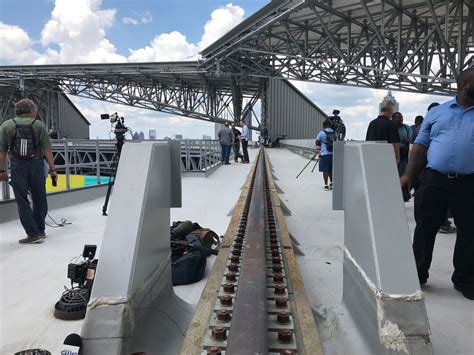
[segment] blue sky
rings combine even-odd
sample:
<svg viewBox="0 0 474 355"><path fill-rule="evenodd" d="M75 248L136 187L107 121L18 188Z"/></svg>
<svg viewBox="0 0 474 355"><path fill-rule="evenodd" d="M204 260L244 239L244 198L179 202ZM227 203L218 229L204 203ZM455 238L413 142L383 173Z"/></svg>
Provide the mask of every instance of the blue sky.
<svg viewBox="0 0 474 355"><path fill-rule="evenodd" d="M140 0L128 1L100 0L0 0L0 65L119 62L183 60L196 57L201 50L268 2L261 0L223 1L215 0ZM97 101L71 97L73 101L83 112L92 124L90 137L109 137L107 124L98 120L100 113L117 111L126 117L131 117L127 121L134 130L146 132L150 129L156 129L158 137L180 134L190 138L200 138L202 134L213 135L214 127L209 123ZM347 126L349 138L364 139L367 123L377 115L378 104L387 92L383 90L363 89L320 84L295 82L296 86L328 114L335 108L340 109ZM424 115L427 106L433 101L442 102L448 98L425 95L394 92L395 96L400 103L400 108L407 123L411 123L417 114Z"/></svg>

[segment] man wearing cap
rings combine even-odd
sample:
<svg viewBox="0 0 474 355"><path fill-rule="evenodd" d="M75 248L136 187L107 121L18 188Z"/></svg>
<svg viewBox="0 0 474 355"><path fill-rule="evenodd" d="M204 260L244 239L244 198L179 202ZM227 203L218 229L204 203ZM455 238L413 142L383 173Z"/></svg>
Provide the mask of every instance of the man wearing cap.
<svg viewBox="0 0 474 355"><path fill-rule="evenodd" d="M461 292L465 298L474 300L474 151L474 68L470 68L460 74L457 81L458 91L455 98L430 110L426 116L410 153L409 161L405 174L399 179L402 186L408 186L410 182L427 164L420 188L421 192L417 212L413 247L420 284L425 284L429 277L429 272L436 235L446 216L447 209L451 208L457 228L457 235L453 258L454 272L451 279L455 289Z"/></svg>
<svg viewBox="0 0 474 355"><path fill-rule="evenodd" d="M15 118L5 121L0 128L0 181L8 181L8 176L5 169L7 151L10 155L11 183L17 204L20 221L28 237L18 241L23 244L41 243L45 237L45 218L48 210L45 185L44 158L48 161L50 175L53 180L57 178L50 141L45 126L42 121L36 119L37 113L37 107L31 100L23 99L15 104ZM28 155L17 154L17 144L20 135L19 130L26 130L29 130L34 138L33 153ZM27 139L21 138L21 152L27 152ZM28 192L31 196L32 208L28 197Z"/></svg>

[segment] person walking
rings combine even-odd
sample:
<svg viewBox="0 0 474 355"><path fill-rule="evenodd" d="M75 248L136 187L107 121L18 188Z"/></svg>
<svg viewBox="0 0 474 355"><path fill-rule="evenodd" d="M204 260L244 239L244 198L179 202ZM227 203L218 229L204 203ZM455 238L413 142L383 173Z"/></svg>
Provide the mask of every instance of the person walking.
<svg viewBox="0 0 474 355"><path fill-rule="evenodd" d="M395 112L392 116L392 120L396 127L397 127L400 140L400 161L398 165L399 178L403 175L406 169L408 162L409 151L412 132L411 128L407 125L403 123L403 115L399 112ZM403 197L404 201L407 202L410 200L410 196L409 187L402 189Z"/></svg>
<svg viewBox="0 0 474 355"><path fill-rule="evenodd" d="M336 134L330 126L330 122L326 119L323 123L323 129L317 134L316 139L316 151L320 153L319 167L319 171L323 173L324 186L324 190L328 191L332 189L332 177L333 155L333 144L336 139Z"/></svg>
<svg viewBox="0 0 474 355"><path fill-rule="evenodd" d="M232 145L235 137L233 131L229 128L229 124L227 121L218 133L218 135L220 142L222 151L221 154L221 160L225 165L229 165L230 164L229 160L231 148Z"/></svg>
<svg viewBox="0 0 474 355"><path fill-rule="evenodd" d="M401 186L406 186L426 166L421 185L415 196L416 222L413 246L419 280L421 285L425 284L429 277L429 272L436 235L446 216L447 209L451 208L457 228L457 236L453 256L454 272L451 278L455 289L461 292L465 298L474 300L474 151L474 67L460 73L457 82L457 97L430 110L427 114L410 153L409 162L405 173L400 179Z"/></svg>
<svg viewBox="0 0 474 355"><path fill-rule="evenodd" d="M250 137L250 133L247 125L244 119L240 121L242 128L242 132L241 136L242 148L244 159L243 157L242 163L247 164L249 163L248 146L248 142Z"/></svg>
<svg viewBox="0 0 474 355"><path fill-rule="evenodd" d="M242 154L240 154L240 140L241 132L236 128L234 123L232 123L231 126L231 128L234 134L234 142L232 146L234 154L234 160L237 164L239 158L240 158L242 162L244 158Z"/></svg>
<svg viewBox="0 0 474 355"><path fill-rule="evenodd" d="M391 101L387 101L382 104L379 116L375 119L371 121L368 127L366 135L366 141L378 141L391 143L393 145L397 164L398 165L400 161L400 139L398 133L398 129L391 119L391 117L394 112L394 105Z"/></svg>
<svg viewBox="0 0 474 355"><path fill-rule="evenodd" d="M7 181L8 177L5 170L7 152L10 158L11 182L21 223L28 237L21 239L19 243L26 244L41 243L45 237L45 218L48 210L45 183L44 158L46 158L49 168L50 179L57 180L57 173L54 164L50 141L44 123L37 119L37 106L31 100L23 99L15 103L15 118L7 120L3 123L0 129L0 181ZM32 209L28 198L28 191L31 195Z"/></svg>
<svg viewBox="0 0 474 355"><path fill-rule="evenodd" d="M411 126L410 126L412 133L410 143L413 144L416 139L417 136L420 128L421 128L421 124L422 124L424 119L423 116L419 115L415 117L415 124ZM428 110L429 112L429 109Z"/></svg>

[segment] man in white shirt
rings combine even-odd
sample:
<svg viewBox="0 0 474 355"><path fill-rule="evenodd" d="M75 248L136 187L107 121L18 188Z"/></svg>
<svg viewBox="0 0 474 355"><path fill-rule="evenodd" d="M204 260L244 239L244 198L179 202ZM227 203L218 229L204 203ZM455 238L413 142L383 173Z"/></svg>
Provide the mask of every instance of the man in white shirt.
<svg viewBox="0 0 474 355"><path fill-rule="evenodd" d="M241 141L242 143L242 149L244 157L242 161L242 163L247 164L249 163L249 159L247 147L248 147L249 135L249 129L245 121L246 120L241 120L240 123L242 127Z"/></svg>

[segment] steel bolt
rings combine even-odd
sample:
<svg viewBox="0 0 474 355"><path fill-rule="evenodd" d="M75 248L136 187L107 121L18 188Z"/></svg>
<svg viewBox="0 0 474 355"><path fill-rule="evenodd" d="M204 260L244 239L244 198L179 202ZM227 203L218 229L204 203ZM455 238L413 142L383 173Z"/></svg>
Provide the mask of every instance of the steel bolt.
<svg viewBox="0 0 474 355"><path fill-rule="evenodd" d="M212 347L208 349L207 354L208 355L221 355L221 350L217 347Z"/></svg>
<svg viewBox="0 0 474 355"><path fill-rule="evenodd" d="M243 243L244 238L243 237L239 235L235 240L235 242L236 244L241 243Z"/></svg>
<svg viewBox="0 0 474 355"><path fill-rule="evenodd" d="M276 251L274 250L278 251L279 249L278 244L274 243L270 246L270 248L272 251Z"/></svg>
<svg viewBox="0 0 474 355"><path fill-rule="evenodd" d="M227 310L219 310L217 313L217 320L220 322L229 322L231 319L231 315L229 311ZM288 321L289 323L289 320Z"/></svg>
<svg viewBox="0 0 474 355"><path fill-rule="evenodd" d="M234 245L234 249L236 249L241 250L243 246L243 244L241 243L235 243Z"/></svg>
<svg viewBox="0 0 474 355"><path fill-rule="evenodd" d="M242 254L241 250L235 249L232 251L232 254L235 256L241 256L241 252Z"/></svg>
<svg viewBox="0 0 474 355"><path fill-rule="evenodd" d="M238 272L238 269L239 265L235 263L232 263L228 265L228 270L232 272Z"/></svg>
<svg viewBox="0 0 474 355"><path fill-rule="evenodd" d="M228 283L227 283L223 285L224 292L229 294L233 294L235 292L235 288L234 284Z"/></svg>
<svg viewBox="0 0 474 355"><path fill-rule="evenodd" d="M220 296L220 301L221 305L226 306L232 306L233 301L231 296L227 295L222 295L224 296Z"/></svg>
<svg viewBox="0 0 474 355"><path fill-rule="evenodd" d="M292 334L291 330L285 329L283 329L278 331L278 340L283 343L288 343L292 341Z"/></svg>
<svg viewBox="0 0 474 355"><path fill-rule="evenodd" d="M286 308L288 300L286 298L280 297L275 299L275 306L278 308Z"/></svg>
<svg viewBox="0 0 474 355"><path fill-rule="evenodd" d="M291 350L282 350L280 353L280 355L296 355L296 352Z"/></svg>
<svg viewBox="0 0 474 355"><path fill-rule="evenodd" d="M240 258L237 256L232 256L230 260L231 260L231 263L240 264Z"/></svg>
<svg viewBox="0 0 474 355"><path fill-rule="evenodd" d="M224 327L220 326L217 326L212 329L212 339L215 341L225 341L227 338L226 331ZM280 334L279 337L280 339ZM291 336L290 339L291 341Z"/></svg>
<svg viewBox="0 0 474 355"><path fill-rule="evenodd" d="M274 285L274 288L275 294L280 295L282 295L286 293L285 287L282 285Z"/></svg>
<svg viewBox="0 0 474 355"><path fill-rule="evenodd" d="M225 275L226 276L226 280L231 282L235 282L236 280L236 274L234 272L230 272Z"/></svg>
<svg viewBox="0 0 474 355"><path fill-rule="evenodd" d="M272 260L272 264L275 265L279 265L281 264L281 260L280 257L273 257Z"/></svg>
<svg viewBox="0 0 474 355"><path fill-rule="evenodd" d="M280 274L274 274L273 277L273 281L276 283L283 283L284 279L284 278L283 274L279 273Z"/></svg>
<svg viewBox="0 0 474 355"><path fill-rule="evenodd" d="M285 311L280 311L282 312L278 312L277 317L277 322L280 324L289 324L290 322L290 320L289 313Z"/></svg>
<svg viewBox="0 0 474 355"><path fill-rule="evenodd" d="M274 250L273 249L271 253L272 257L276 257L280 256L280 253L278 249Z"/></svg>
<svg viewBox="0 0 474 355"><path fill-rule="evenodd" d="M281 267L283 266L277 265L273 265L272 270L275 273L281 273L283 268Z"/></svg>

